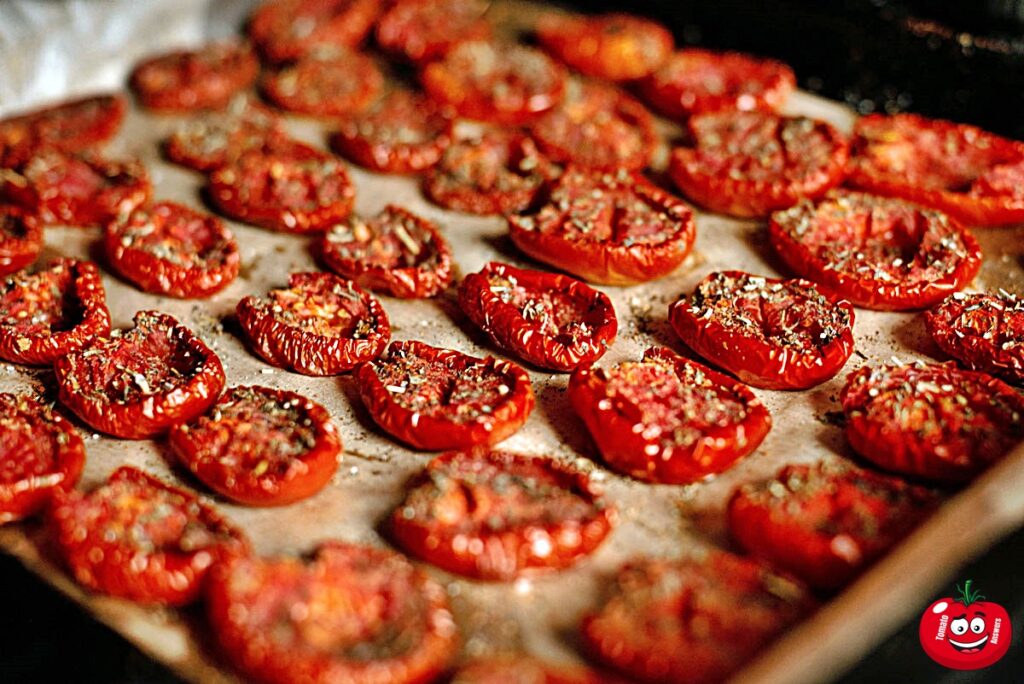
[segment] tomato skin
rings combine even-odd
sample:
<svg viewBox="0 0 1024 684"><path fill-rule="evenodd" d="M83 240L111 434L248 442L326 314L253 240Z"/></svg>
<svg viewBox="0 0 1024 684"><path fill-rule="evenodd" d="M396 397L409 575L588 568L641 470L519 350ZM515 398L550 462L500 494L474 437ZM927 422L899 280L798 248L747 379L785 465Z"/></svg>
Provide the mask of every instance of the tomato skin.
<svg viewBox="0 0 1024 684"><path fill-rule="evenodd" d="M278 64L299 59L318 48L334 46L354 47L360 44L369 32L380 11L379 0L270 0L261 4L249 19L248 34L257 47L262 57L271 63Z"/></svg>
<svg viewBox="0 0 1024 684"><path fill-rule="evenodd" d="M539 367L555 371L568 372L601 357L614 340L618 325L614 309L606 295L571 277L516 268L499 262L490 262L479 272L467 275L459 287L459 302L461 310L500 347ZM540 299L546 297L562 297L561 306L573 306L572 321L561 324L551 320L558 312L545 307ZM527 302L521 307L503 299L504 291L496 292L493 287L522 290ZM528 309L540 317L539 326L536 318L526 319L523 309ZM558 328L556 335L544 330L545 326ZM496 287L492 282L507 283Z"/></svg>
<svg viewBox="0 0 1024 684"><path fill-rule="evenodd" d="M847 302L830 300L809 281L764 278L738 271L712 273L700 283L689 298L681 298L669 308L669 321L680 339L695 352L752 386L766 389L795 390L813 387L835 376L845 364L854 349L852 329L854 318L853 307Z"/></svg>
<svg viewBox="0 0 1024 684"><path fill-rule="evenodd" d="M1000 376L1015 384L1024 384L1024 349L1019 344L1024 326L1024 307L1018 297L1000 291L997 295L956 293L933 309L925 312L926 327L931 337L942 350L969 369Z"/></svg>
<svg viewBox="0 0 1024 684"><path fill-rule="evenodd" d="M304 329L301 323L295 325L288 319L296 314L293 310L277 314L265 300L252 296L244 297L237 306L237 316L252 350L270 364L306 375L317 376L334 375L349 371L361 363L375 358L383 352L390 338L390 324L386 313L378 300L350 281L325 273L293 273L289 278L289 291L271 291L298 295L307 303L317 297L329 297L335 295L345 299L357 301L362 310L354 316L353 329L344 334L325 334ZM321 322L322 316L312 315L313 323Z"/></svg>
<svg viewBox="0 0 1024 684"><path fill-rule="evenodd" d="M728 522L731 535L746 551L780 569L791 573L817 589L836 590L847 584L933 512L939 503L937 492L909 484L900 479L841 463L818 463L814 465L788 465L771 480L741 486L735 490L728 504Z"/></svg>
<svg viewBox="0 0 1024 684"><path fill-rule="evenodd" d="M365 109L378 97L384 86L384 77L374 60L363 54L336 48L328 51L318 52L307 56L279 71L267 74L261 81L261 89L265 97L278 106L290 112L315 117L336 117L357 114Z"/></svg>
<svg viewBox="0 0 1024 684"><path fill-rule="evenodd" d="M154 311L140 311L134 317L135 327L119 337L99 338L83 349L62 356L54 362L60 402L95 430L124 439L147 439L163 433L175 424L192 420L206 411L217 399L225 384L224 371L218 356L187 328L169 315ZM164 376L154 375L153 381L164 385L156 392L145 374L150 372ZM114 391L122 393L120 400L111 395Z"/></svg>
<svg viewBox="0 0 1024 684"><path fill-rule="evenodd" d="M528 574L567 568L594 551L603 542L618 519L616 509L604 500L601 491L589 476L549 458L507 452L477 449L464 452L450 452L435 458L411 487L406 499L391 516L391 532L400 546L410 553L452 573L483 580L506 581ZM503 478L500 490L493 485L495 478ZM561 517L568 508L572 518ZM532 497L534 501L522 502L523 497Z"/></svg>
<svg viewBox="0 0 1024 684"><path fill-rule="evenodd" d="M29 266L36 260L43 246L43 228L35 217L19 207L12 205L0 204L0 277L8 276Z"/></svg>
<svg viewBox="0 0 1024 684"><path fill-rule="evenodd" d="M803 199L820 197L842 181L849 152L848 142L839 131L826 122L802 117L783 117L767 112L719 111L690 117L688 124L695 147L677 147L671 154L669 173L673 181L685 196L711 211L738 217L764 217L773 211L793 206Z"/></svg>
<svg viewBox="0 0 1024 684"><path fill-rule="evenodd" d="M773 213L769 225L769 238L775 252L798 275L809 279L834 296L843 297L855 305L878 310L903 310L926 308L968 285L978 272L982 262L982 251L973 236L945 214L901 201L856 193L835 192L816 202L805 201L787 210Z"/></svg>
<svg viewBox="0 0 1024 684"><path fill-rule="evenodd" d="M4 476L0 483L0 525L34 515L47 507L55 491L72 489L80 477L85 461L85 451L83 442L71 423L45 405L28 396L0 393L0 450L4 455Z"/></svg>
<svg viewBox="0 0 1024 684"><path fill-rule="evenodd" d="M207 595L208 619L224 654L246 678L270 684L301 682L344 682L348 684L425 684L436 679L458 648L456 630L444 589L395 552L334 541L323 543L310 562L290 558L266 559L236 557L214 569ZM388 644L397 640L394 633L417 639L402 652L388 651ZM382 651L369 653L369 658L358 656L360 647ZM295 605L308 605L312 610L301 613L292 609Z"/></svg>
<svg viewBox="0 0 1024 684"><path fill-rule="evenodd" d="M417 341L396 341L391 344L387 352L377 360L365 363L358 367L355 374L360 396L373 419L390 435L416 449L431 451L466 449L477 446L493 446L516 432L525 422L536 403L530 380L525 370L514 363L489 357L482 359L453 350L437 348ZM506 391L497 402L481 401L488 410L474 411L466 418L453 403L441 403L438 410L429 404L422 410L414 410L396 400L378 372L384 373L389 365L399 364L409 356L423 360L432 366L447 369L457 378L463 378L474 369L484 367L486 376L501 377ZM482 384L483 378L474 375L470 381Z"/></svg>
<svg viewBox="0 0 1024 684"><path fill-rule="evenodd" d="M568 391L573 408L583 421L604 459L613 469L644 481L673 484L684 484L705 480L731 467L735 462L756 450L771 428L771 417L767 409L746 386L722 374L687 359L665 348L652 347L646 351L640 364L632 364L634 370L662 370L678 381L679 392L695 393L698 388L707 388L723 404L727 400L743 407L724 424L722 417L707 425L693 425L704 416L688 415L683 407L673 417L680 421L679 430L689 428L697 432L688 439L677 439L666 445L666 433L673 425L648 422L641 404L612 383L616 375L627 373L628 362L607 370L591 367L579 367L571 376ZM637 382L648 381L649 390L664 403L670 390L665 378L650 378L645 375L636 377Z"/></svg>
<svg viewBox="0 0 1024 684"><path fill-rule="evenodd" d="M544 48L558 59L584 74L611 81L629 81L644 77L660 66L671 54L675 44L672 34L663 26L655 22L628 14L615 13L589 17L547 14L537 24L537 39Z"/></svg>
<svg viewBox="0 0 1024 684"><path fill-rule="evenodd" d="M172 202L162 202L134 210L128 215L107 225L104 242L108 261L119 274L146 292L184 298L205 298L227 287L237 276L240 263L238 246L232 234L218 218L197 212L183 205ZM165 242L147 246L148 238L164 237ZM167 257L158 256L163 248L176 250ZM170 239L176 241L170 246L165 245Z"/></svg>
<svg viewBox="0 0 1024 684"><path fill-rule="evenodd" d="M847 420L845 434L852 448L865 458L890 471L943 483L964 483L1004 456L1024 437L1024 398L1010 386L986 374L958 369L952 362L925 365L866 367L850 375L839 397Z"/></svg>
<svg viewBox="0 0 1024 684"><path fill-rule="evenodd" d="M957 598L946 597L933 602L923 613L919 626L919 635L922 646L928 656L944 667L957 670L976 670L991 666L1004 657L1008 651L1013 639L1012 621L1006 609L997 603L981 600L972 600L962 594ZM984 639L980 646L967 649L953 645L954 640L962 645L973 644ZM969 579L965 584L968 590L972 583Z"/></svg>
<svg viewBox="0 0 1024 684"><path fill-rule="evenodd" d="M0 120L0 167L16 167L27 161L42 149L53 149L67 153L79 152L100 144L113 137L120 127L127 105L124 97L117 94L86 97L31 111L21 115Z"/></svg>
<svg viewBox="0 0 1024 684"><path fill-rule="evenodd" d="M696 235L696 229L692 211L686 203L657 187L637 172L620 169L614 172L589 171L569 166L558 180L548 184L544 204L531 213L507 215L511 238L517 247L532 258L568 272L589 282L614 285L630 285L663 277L677 268L691 251ZM637 210L637 206L644 207L645 214ZM655 226L660 230L650 233Z"/></svg>
<svg viewBox="0 0 1024 684"><path fill-rule="evenodd" d="M196 50L164 53L144 61L133 69L129 81L140 102L145 108L158 112L190 112L203 109L219 109L227 105L235 94L251 85L256 79L259 69L257 58L249 46L238 42L228 41L208 44Z"/></svg>
<svg viewBox="0 0 1024 684"><path fill-rule="evenodd" d="M212 567L232 556L247 553L248 541L213 509L185 490L174 487L134 467L124 466L114 472L107 482L86 495L76 491L56 492L48 515L47 526L58 552L78 583L94 591L144 604L183 606L197 601L201 595ZM153 536L169 537L168 532L178 533L170 538L157 539ZM157 525L169 529L145 529Z"/></svg>
<svg viewBox="0 0 1024 684"><path fill-rule="evenodd" d="M492 26L484 16L489 4L480 0L396 0L378 21L376 28L376 44L385 51L416 64L424 64L444 57L458 42L489 40L492 34Z"/></svg>
<svg viewBox="0 0 1024 684"><path fill-rule="evenodd" d="M13 363L38 366L46 366L61 358L90 344L93 340L110 332L111 322L99 269L93 262L62 258L56 258L47 267L34 274L23 273L13 275L0 285L0 358ZM75 320L66 320L62 306L58 311L61 320L24 326L17 323L20 311L31 310L55 286L63 298L74 301ZM19 288L32 285L34 280L40 291L29 294Z"/></svg>

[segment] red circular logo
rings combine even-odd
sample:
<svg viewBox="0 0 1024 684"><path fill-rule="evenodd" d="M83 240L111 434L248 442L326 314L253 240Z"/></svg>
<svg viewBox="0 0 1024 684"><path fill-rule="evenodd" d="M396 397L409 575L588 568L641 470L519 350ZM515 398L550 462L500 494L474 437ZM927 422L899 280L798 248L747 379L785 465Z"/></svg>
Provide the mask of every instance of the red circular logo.
<svg viewBox="0 0 1024 684"><path fill-rule="evenodd" d="M945 667L958 670L975 670L993 665L1007 653L1012 637L1012 627L1007 611L999 604L987 601L977 590L972 588L972 580L967 580L962 588L957 586L958 598L947 597L937 600L927 608L921 618L919 629L919 638L924 651L932 660Z"/></svg>

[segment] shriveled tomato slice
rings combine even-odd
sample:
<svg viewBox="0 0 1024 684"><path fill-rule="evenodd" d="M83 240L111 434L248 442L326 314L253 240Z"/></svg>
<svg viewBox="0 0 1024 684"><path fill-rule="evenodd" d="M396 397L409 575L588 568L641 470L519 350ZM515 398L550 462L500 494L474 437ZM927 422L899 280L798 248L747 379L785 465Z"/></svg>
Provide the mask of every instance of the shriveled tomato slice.
<svg viewBox="0 0 1024 684"><path fill-rule="evenodd" d="M19 207L12 205L0 204L0 276L7 276L29 266L36 260L43 246L43 228L35 217Z"/></svg>
<svg viewBox="0 0 1024 684"><path fill-rule="evenodd" d="M219 219L174 202L162 202L138 209L128 215L108 224L105 234L105 248L108 260L117 272L144 291L184 298L204 298L228 286L237 277L240 261L238 246L232 234Z"/></svg>
<svg viewBox="0 0 1024 684"><path fill-rule="evenodd" d="M245 553L249 545L243 535L211 508L187 491L169 485L134 467L124 466L115 471L106 483L86 495L75 491L56 493L48 520L51 536L59 553L77 581L92 590L142 603L180 606L195 602L203 593L211 567L229 557Z"/></svg>
<svg viewBox="0 0 1024 684"><path fill-rule="evenodd" d="M358 367L355 375L361 397L372 417L390 435L418 449L433 451L463 449L497 444L518 430L525 422L536 403L528 374L519 365L490 357L482 359L453 350L437 348L417 341L392 342L384 356Z"/></svg>
<svg viewBox="0 0 1024 684"><path fill-rule="evenodd" d="M595 16L548 14L541 19L537 27L537 38L541 45L560 60L584 74L612 81L629 81L643 77L655 70L671 56L674 45L672 34L663 26L653 21L628 14L615 13Z"/></svg>
<svg viewBox="0 0 1024 684"><path fill-rule="evenodd" d="M368 56L341 48L333 48L317 51L304 57L299 61L265 77L261 84L262 91L271 102L288 111L311 116L331 117L355 114L364 110L378 97L384 85L384 76L374 61Z"/></svg>
<svg viewBox="0 0 1024 684"><path fill-rule="evenodd" d="M769 224L769 236L775 251L796 274L811 279L826 291L865 308L888 310L916 309L930 306L968 285L980 269L983 254L973 236L945 214L895 199L888 199L857 193L833 193L816 203L804 202L788 210L774 213Z"/></svg>
<svg viewBox="0 0 1024 684"><path fill-rule="evenodd" d="M893 116L873 115L859 119L855 125L848 183L880 195L899 197L941 210L969 226L989 226L1024 223L1024 143L1000 137L973 126L926 118L911 114L901 114Z"/></svg>
<svg viewBox="0 0 1024 684"><path fill-rule="evenodd" d="M533 200L544 181L556 175L556 170L539 152L533 140L527 136L513 131L489 131L478 138L459 141L447 148L437 165L428 171L424 180L424 191L431 200L445 208L476 214L504 214L525 209Z"/></svg>
<svg viewBox="0 0 1024 684"><path fill-rule="evenodd" d="M390 325L386 313L378 300L351 281L327 273L294 273L289 277L289 288L270 290L265 298L246 296L237 305L238 318L253 351L271 364L307 375L324 376L346 372L361 363L375 358L383 352L390 338Z"/></svg>
<svg viewBox="0 0 1024 684"><path fill-rule="evenodd" d="M659 112L668 117L683 119L697 114L721 110L774 110L781 106L796 86L795 74L788 65L777 61L734 52L717 52L696 48L686 48L677 52L660 67L638 84L641 97Z"/></svg>
<svg viewBox="0 0 1024 684"><path fill-rule="evenodd" d="M13 363L45 366L89 344L96 338L110 333L111 321L99 270L94 263L59 257L36 273L20 272L10 277L0 285L0 358Z"/></svg>
<svg viewBox="0 0 1024 684"><path fill-rule="evenodd" d="M763 217L776 210L791 207L802 199L819 197L841 182L848 153L848 142L839 131L826 122L804 117L782 117L769 112L720 111L691 117L688 124L694 146L677 148L672 152L669 172L673 181L686 196L709 210L738 217Z"/></svg>
<svg viewBox="0 0 1024 684"><path fill-rule="evenodd" d="M0 172L0 199L4 198L20 206L37 217L45 225L66 224L84 227L101 226L144 203L150 198L152 188L144 165L137 160L114 161L88 155L69 155L49 149L33 157L17 170L7 169Z"/></svg>
<svg viewBox="0 0 1024 684"><path fill-rule="evenodd" d="M850 376L840 396L846 417L845 434L852 447L863 457L890 471L941 482L963 482L969 480L1005 455L1024 438L1024 397L1007 384L984 373L958 369L953 363L892 365L873 368L865 367Z"/></svg>
<svg viewBox="0 0 1024 684"><path fill-rule="evenodd" d="M421 73L421 81L427 93L439 102L450 105L463 117L508 126L522 125L555 106L562 99L565 86L566 71L538 50L523 45L485 41L468 41L460 43L448 52L443 59L427 65Z"/></svg>
<svg viewBox="0 0 1024 684"><path fill-rule="evenodd" d="M289 558L265 559L236 557L214 570L208 595L208 616L223 653L245 676L273 684L300 682L343 682L355 684L412 684L432 681L444 670L457 647L456 629L444 589L398 554L385 550L332 541L322 544L310 562Z"/></svg>
<svg viewBox="0 0 1024 684"><path fill-rule="evenodd" d="M725 470L757 448L771 429L771 415L747 386L664 348L651 347L640 361L625 361L611 368L580 367L572 374L569 385L569 397L576 412L582 419L606 462L615 470L645 481L682 484L708 479Z"/></svg>
<svg viewBox="0 0 1024 684"><path fill-rule="evenodd" d="M42 149L53 149L69 153L82 151L104 142L113 137L120 127L126 108L125 99L119 95L99 95L67 102L0 120L0 166L16 166L24 163Z"/></svg>
<svg viewBox="0 0 1024 684"><path fill-rule="evenodd" d="M0 473L0 525L36 514L45 508L56 491L71 489L80 477L85 462L85 452L82 440L68 421L40 402L27 396L0 393L0 453L3 457Z"/></svg>
<svg viewBox="0 0 1024 684"><path fill-rule="evenodd" d="M550 663L524 654L508 654L502 656L478 659L470 662L457 670L450 681L450 684L611 684L607 678L580 666Z"/></svg>
<svg viewBox="0 0 1024 684"><path fill-rule="evenodd" d="M730 533L745 550L783 570L792 573L816 588L829 590L842 587L899 541L932 512L939 502L937 492L908 484L901 479L868 471L840 462L783 467L773 479L739 487L730 499L728 513Z"/></svg>
<svg viewBox="0 0 1024 684"><path fill-rule="evenodd" d="M207 413L194 422L175 426L169 434L169 444L179 462L210 488L228 499L253 506L270 506L285 505L311 496L327 485L336 469L343 446L326 408L296 393L256 386L230 388Z"/></svg>
<svg viewBox="0 0 1024 684"><path fill-rule="evenodd" d="M766 389L792 390L813 387L835 376L847 361L854 348L852 329L854 314L852 306L846 301L834 301L823 295L814 284L805 280L771 279L738 271L714 272L699 283L691 296L682 298L670 307L670 322L679 337L695 352L749 384Z"/></svg>
<svg viewBox="0 0 1024 684"><path fill-rule="evenodd" d="M365 220L357 216L350 217L346 222L334 225L322 238L319 249L322 258L333 271L365 288L403 298L418 298L435 296L448 286L452 277L452 260L450 248L434 223L395 205L387 205L377 216Z"/></svg>
<svg viewBox="0 0 1024 684"><path fill-rule="evenodd" d="M86 423L98 431L125 439L145 439L165 432L173 425L193 419L205 412L217 399L225 384L224 372L218 356L187 328L169 315L153 311L141 311L134 316L135 327L125 332L96 340L86 348L60 357L55 365L60 401Z"/></svg>
<svg viewBox="0 0 1024 684"><path fill-rule="evenodd" d="M539 367L557 371L568 372L601 357L614 340L618 324L610 299L604 294L571 277L517 268L497 262L490 262L479 272L468 275L460 285L459 301L462 311L502 349Z"/></svg>
<svg viewBox="0 0 1024 684"><path fill-rule="evenodd" d="M398 89L389 93L363 114L347 117L342 121L339 130L331 138L331 145L336 151L357 164L382 173L409 173L423 171L435 165L452 142L454 123L447 110L426 97L408 90Z"/></svg>
<svg viewBox="0 0 1024 684"><path fill-rule="evenodd" d="M941 349L970 369L1000 376L1016 384L1024 384L1024 300L1001 290L998 294L974 294L956 293L935 308L925 313L925 320L928 332Z"/></svg>
<svg viewBox="0 0 1024 684"><path fill-rule="evenodd" d="M236 164L218 168L209 177L208 194L218 208L229 217L273 230L292 233L320 232L349 216L352 210L355 192L348 174L340 160L325 157L297 158L291 155L247 153Z"/></svg>
<svg viewBox="0 0 1024 684"><path fill-rule="evenodd" d="M257 77L259 65L255 55L249 46L236 41L227 41L206 45L196 50L171 52L148 59L136 66L130 77L130 83L143 107L162 112L188 112L201 109L219 109L226 106L235 94L251 85Z"/></svg>
<svg viewBox="0 0 1024 684"><path fill-rule="evenodd" d="M531 213L508 215L511 238L518 248L533 258L571 273L591 282L624 285L652 280L667 275L680 265L691 250L696 234L693 212L686 203L657 187L637 172L623 169L605 172L570 167L540 195L537 209Z"/></svg>
<svg viewBox="0 0 1024 684"><path fill-rule="evenodd" d="M450 572L486 580L510 580L525 573L569 567L596 549L605 539L616 520L616 512L589 477L549 458L480 449L472 451L447 453L433 460L391 517L393 535L405 550Z"/></svg>
<svg viewBox="0 0 1024 684"><path fill-rule="evenodd" d="M248 33L264 58L271 62L278 63L296 60L319 48L339 46L354 47L361 43L369 32L381 9L381 3L377 0L269 0L261 5L252 15L248 27Z"/></svg>
<svg viewBox="0 0 1024 684"><path fill-rule="evenodd" d="M774 572L766 565L717 550L692 559L673 560L651 559L634 561L623 566L616 577L610 598L598 612L585 618L582 629L585 644L599 660L638 681L662 684L692 684L723 681L786 630L817 607L804 586Z"/></svg>
<svg viewBox="0 0 1024 684"><path fill-rule="evenodd" d="M416 63L424 63L444 57L458 42L488 40L492 34L491 24L483 17L490 4L484 0L396 0L380 19L376 27L376 41L378 46L390 53Z"/></svg>

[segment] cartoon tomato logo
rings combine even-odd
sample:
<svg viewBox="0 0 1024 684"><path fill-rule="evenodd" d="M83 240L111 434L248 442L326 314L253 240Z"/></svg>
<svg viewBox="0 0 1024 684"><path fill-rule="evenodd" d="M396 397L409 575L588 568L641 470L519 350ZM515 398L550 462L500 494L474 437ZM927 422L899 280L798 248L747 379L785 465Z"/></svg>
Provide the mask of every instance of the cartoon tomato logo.
<svg viewBox="0 0 1024 684"><path fill-rule="evenodd" d="M958 599L943 598L936 601L926 609L920 621L919 636L923 649L930 658L944 667L960 670L971 670L985 668L997 662L1007 653L1012 637L1011 623L1007 611L996 603L984 601L985 597L972 587L972 580L967 580L962 588L957 585Z"/></svg>

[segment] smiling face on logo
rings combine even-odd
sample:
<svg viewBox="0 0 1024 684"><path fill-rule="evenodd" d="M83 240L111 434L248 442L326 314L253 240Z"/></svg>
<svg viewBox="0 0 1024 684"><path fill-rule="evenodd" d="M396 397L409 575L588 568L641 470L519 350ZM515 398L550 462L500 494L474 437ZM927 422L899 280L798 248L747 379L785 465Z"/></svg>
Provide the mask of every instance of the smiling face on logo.
<svg viewBox="0 0 1024 684"><path fill-rule="evenodd" d="M953 618L949 625L949 634L947 634L947 640L950 646L962 653L977 653L984 649L990 639L989 628L985 613L981 611L969 611Z"/></svg>
<svg viewBox="0 0 1024 684"><path fill-rule="evenodd" d="M984 598L976 593L971 593L969 581L959 600L951 598L943 598L933 603L922 615L919 632L922 647L930 658L941 665L952 669L969 670L985 668L995 663L1007 652L1012 636L1012 627L1006 610L998 604L977 599Z"/></svg>

